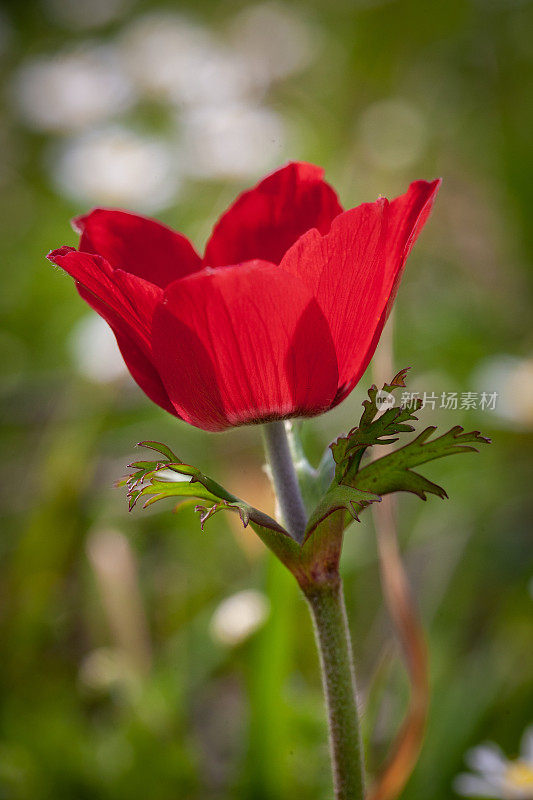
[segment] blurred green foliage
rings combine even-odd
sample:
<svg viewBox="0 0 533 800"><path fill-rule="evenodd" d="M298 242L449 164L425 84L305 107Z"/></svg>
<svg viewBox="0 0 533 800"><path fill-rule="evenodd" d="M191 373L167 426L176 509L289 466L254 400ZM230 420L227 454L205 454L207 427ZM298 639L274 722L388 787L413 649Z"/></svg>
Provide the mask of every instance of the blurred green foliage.
<svg viewBox="0 0 533 800"><path fill-rule="evenodd" d="M87 312L69 280L44 261L48 249L76 242L67 220L85 208L55 190L46 172L51 136L28 129L15 113L11 77L26 59L91 37L111 41L124 24L153 9L180 10L223 37L228 21L244 7L242 2L138 3L97 31L68 31L49 11L58 3L11 0L2 9L7 32L0 57L5 86L1 136L0 244L2 257L1 334L2 475L0 721L0 798L8 800L240 799L245 800L323 800L331 796L325 722L310 620L291 577L230 520L214 517L203 534L190 507L174 515L160 507L128 515L124 494L113 488L141 439L161 440L253 504L272 513L272 499L263 473L259 431L251 427L213 436L185 426L153 406L127 380L96 384L82 375L71 353L72 328ZM315 1L287 6L315 31L321 46L308 68L272 86L265 101L292 125L282 157L320 162L346 206L403 191L410 179L443 176L444 184L433 216L411 258L398 299L395 320L395 368L412 365L413 390L476 392L475 372L486 359L507 354L524 359L530 351L533 171L530 137L532 127L533 5L519 0L450 0L446 2ZM399 521L402 545L428 634L432 675L432 708L422 757L403 795L406 800L448 800L468 747L491 738L512 755L532 714L531 454L532 378L516 387L527 396L511 422L485 410L424 410L424 423L480 429L495 442L481 454L431 466L430 477L445 486L452 500L401 498ZM407 685L382 604L371 513L347 532L343 568L360 685L369 771L377 771L405 708ZM160 217L203 245L211 225L236 192L261 176L247 180L192 181ZM267 594L271 610L263 627L233 646L213 634L212 614L225 597L251 587ZM357 421L370 375L338 410L303 425L307 446L316 464L324 445ZM160 126L162 110L147 104L137 112L144 128Z"/></svg>

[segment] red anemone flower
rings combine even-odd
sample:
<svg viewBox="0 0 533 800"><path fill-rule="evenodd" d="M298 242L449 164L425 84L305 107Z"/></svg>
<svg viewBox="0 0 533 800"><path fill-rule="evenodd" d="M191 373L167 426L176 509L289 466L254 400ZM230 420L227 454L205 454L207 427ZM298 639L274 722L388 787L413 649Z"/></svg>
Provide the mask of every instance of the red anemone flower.
<svg viewBox="0 0 533 800"><path fill-rule="evenodd" d="M390 310L407 257L431 209L440 181L412 183L407 192L389 203L384 197L344 212L333 189L323 179L323 170L307 163L291 163L263 179L256 187L242 194L217 222L202 259L184 236L155 221L122 211L97 209L73 221L81 236L78 250L64 246L49 254L49 259L73 276L80 295L112 328L129 371L148 397L167 411L200 428L214 432L238 425L320 414L340 403L353 389L369 363Z"/></svg>

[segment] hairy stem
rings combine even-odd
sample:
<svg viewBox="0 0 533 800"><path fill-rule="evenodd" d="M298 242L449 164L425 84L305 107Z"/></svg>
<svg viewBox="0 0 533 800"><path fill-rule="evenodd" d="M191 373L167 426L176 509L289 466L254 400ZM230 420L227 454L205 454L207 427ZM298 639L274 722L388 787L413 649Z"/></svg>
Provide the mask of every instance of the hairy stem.
<svg viewBox="0 0 533 800"><path fill-rule="evenodd" d="M272 476L272 480L284 523L292 537L299 543L303 542L305 530L307 523L307 514L304 504L291 454L284 421L276 421L264 425L263 429L265 449Z"/></svg>
<svg viewBox="0 0 533 800"><path fill-rule="evenodd" d="M335 794L335 800L364 800L364 773L362 747L356 697L355 677L351 645L340 576L336 583L320 587L305 593L311 611L320 658L329 727L329 736Z"/></svg>
<svg viewBox="0 0 533 800"><path fill-rule="evenodd" d="M342 521L338 514L330 517L330 529L324 537L316 539L317 531L301 549L302 559L291 556L287 562L278 551L279 556L294 574L307 599L313 620L320 660L328 720L335 800L364 800L364 773L351 644L347 621L341 580L338 571L338 561L342 539L342 528L337 523ZM307 520L307 516L290 450L284 422L274 422L263 426L265 447L274 486L284 523L292 537L299 543L303 542Z"/></svg>

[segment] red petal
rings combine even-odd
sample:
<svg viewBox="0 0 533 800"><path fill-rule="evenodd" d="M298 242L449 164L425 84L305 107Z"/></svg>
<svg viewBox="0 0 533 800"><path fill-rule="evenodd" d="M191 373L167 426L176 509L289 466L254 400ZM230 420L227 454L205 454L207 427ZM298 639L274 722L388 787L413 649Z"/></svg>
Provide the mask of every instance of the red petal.
<svg viewBox="0 0 533 800"><path fill-rule="evenodd" d="M328 234L323 237L316 231L311 231L300 239L287 254L279 266L304 280L314 294L328 322L336 351L339 374L339 385L343 385L358 371L379 320L382 310L381 299L386 291L384 287L384 244L386 229L387 200L380 200L373 204L365 204L342 214L335 219Z"/></svg>
<svg viewBox="0 0 533 800"><path fill-rule="evenodd" d="M389 311L395 296L406 260L413 246L429 215L442 181L438 179L430 182L420 180L412 183L406 193L394 199L390 204L386 251L386 271L394 276L394 286L389 305Z"/></svg>
<svg viewBox="0 0 533 800"><path fill-rule="evenodd" d="M78 284L78 290L82 298L99 314L107 321L114 333L122 355L132 377L148 398L167 411L177 417L177 415L159 375L152 362L151 357L147 357L145 346L139 342L134 333L121 317L86 290Z"/></svg>
<svg viewBox="0 0 533 800"><path fill-rule="evenodd" d="M122 335L117 328L112 328L122 355L130 373L137 384L150 400L174 416L179 416L172 404L159 375L152 363L144 354L140 348L126 335Z"/></svg>
<svg viewBox="0 0 533 800"><path fill-rule="evenodd" d="M135 333L137 338L143 342L146 350L150 351L150 334L152 317L156 304L163 294L162 289L136 276L112 268L103 257L75 250L69 247L63 247L50 253L47 258L63 269L91 294L97 298L107 307L113 310Z"/></svg>
<svg viewBox="0 0 533 800"><path fill-rule="evenodd" d="M153 336L154 359L169 395L179 415L190 423L206 430L221 430L231 426L291 416L318 414L329 407L337 389L337 368L335 354L327 324L311 293L300 280L272 264L254 261L220 270L207 269L169 286L154 315Z"/></svg>
<svg viewBox="0 0 533 800"><path fill-rule="evenodd" d="M390 204L382 198L373 204L365 204L342 214L333 221L329 235L321 237L315 230L304 236L289 252L282 262L281 267L301 277L310 287L315 286L315 295L331 329L339 367L339 387L335 404L341 401L354 387L366 368L373 354L392 304L406 258L421 228L426 220L440 182L429 183L419 181L411 185L407 193Z"/></svg>
<svg viewBox="0 0 533 800"><path fill-rule="evenodd" d="M81 233L79 251L102 255L115 269L120 269L151 282L163 288L174 280L185 276L201 268L201 260L191 244L185 237L158 222L141 216L118 210L95 209L87 215L76 218L73 222L76 230Z"/></svg>
<svg viewBox="0 0 533 800"><path fill-rule="evenodd" d="M108 322L114 333L126 364L134 379L149 398L171 413L176 414L151 359L151 327L154 307L163 294L160 288L137 277L112 268L102 257L80 252L68 247L63 247L49 254L48 258L66 271L75 279L78 290L83 299Z"/></svg>
<svg viewBox="0 0 533 800"><path fill-rule="evenodd" d="M431 182L417 181L411 184L407 192L392 201L389 207L389 220L387 232L386 259L387 282L392 284L385 306L371 342L363 359L359 370L345 386L341 386L335 404L339 403L350 393L361 377L374 353L383 329L393 305L407 258L430 213L442 181L438 179Z"/></svg>
<svg viewBox="0 0 533 800"><path fill-rule="evenodd" d="M242 194L221 218L215 227L206 248L204 264L212 267L229 265L255 259L259 259L279 264L285 253L301 235L312 228L317 228L321 234L329 230L332 221L342 210L334 190L323 179L324 170L311 164L293 162L271 174L252 189Z"/></svg>

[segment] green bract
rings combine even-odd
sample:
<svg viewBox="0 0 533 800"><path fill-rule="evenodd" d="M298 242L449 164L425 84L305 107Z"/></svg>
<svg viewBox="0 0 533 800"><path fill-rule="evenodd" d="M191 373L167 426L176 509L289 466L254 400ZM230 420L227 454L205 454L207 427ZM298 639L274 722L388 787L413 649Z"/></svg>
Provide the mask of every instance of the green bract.
<svg viewBox="0 0 533 800"><path fill-rule="evenodd" d="M382 496L397 491L410 491L426 501L426 493L435 494L442 498L447 498L446 490L410 469L432 460L462 452L477 451L470 443L490 443L489 439L480 435L480 431L466 432L458 425L439 437L429 440L436 428L430 425L409 443L361 466L367 448L375 446L392 445L400 439L396 434L413 432L416 428L408 422L419 419L408 408L400 407L389 408L380 414L377 402L378 390L374 384L368 391L368 399L363 402L364 409L359 425L330 445L335 465L335 473L329 488L311 514L306 531L306 539L310 536L320 523L335 511L343 508L348 512L346 524L359 519L358 513L373 502L380 501ZM389 383L384 385L382 391L388 395L400 388L404 388L407 369L403 369ZM414 410L418 410L423 402L417 399Z"/></svg>
<svg viewBox="0 0 533 800"><path fill-rule="evenodd" d="M429 426L407 444L391 451L390 446L400 440L398 434L412 433L415 429L411 422L418 419L410 409L395 405L380 413L377 388L374 384L369 390L359 425L332 443L316 470L306 460L294 423L290 432L290 440L296 469L306 503L311 509L303 545L285 542L292 553L294 546L304 549L308 540L322 527L327 526L328 517L339 511L344 511L344 528L359 517L359 513L372 503L380 501L382 496L396 491L408 491L425 500L428 493L447 498L445 490L412 469L427 462L450 455L478 450L470 443L483 444L491 442L477 431L465 432L460 425L439 436L431 439L436 427ZM250 523L268 545L272 533L278 545L280 534L290 538L289 533L271 517L236 497L198 469L181 461L165 444L148 441L139 443L162 455L163 459L133 462L130 466L136 471L118 484L127 486L130 510L144 497L144 508L164 498L197 499L204 502L196 507L202 528L210 517L222 510L236 511L245 527ZM399 372L382 390L388 395L405 386L406 369ZM388 445L386 454L373 460L364 459L368 448ZM418 410L422 403L417 399L414 410Z"/></svg>
<svg viewBox="0 0 533 800"><path fill-rule="evenodd" d="M130 467L135 468L135 472L119 482L117 486L127 486L130 511L140 499L146 497L143 509L159 500L171 497L190 499L196 498L207 502L207 506L197 505L196 509L200 514L200 523L203 529L205 521L219 511L224 510L236 511L245 527L251 522L276 532L286 534L285 529L269 516L237 498L195 467L181 461L168 446L157 442L147 441L138 444L162 454L166 460L133 462Z"/></svg>

